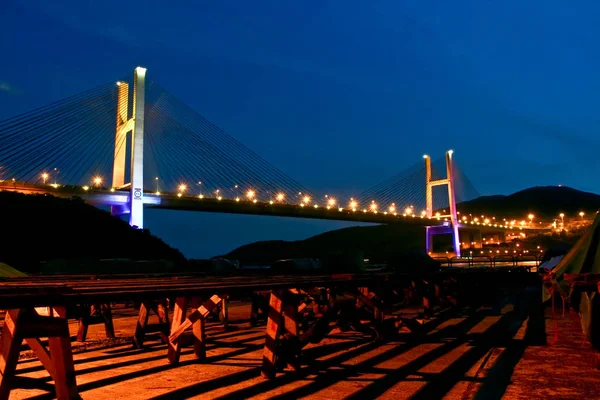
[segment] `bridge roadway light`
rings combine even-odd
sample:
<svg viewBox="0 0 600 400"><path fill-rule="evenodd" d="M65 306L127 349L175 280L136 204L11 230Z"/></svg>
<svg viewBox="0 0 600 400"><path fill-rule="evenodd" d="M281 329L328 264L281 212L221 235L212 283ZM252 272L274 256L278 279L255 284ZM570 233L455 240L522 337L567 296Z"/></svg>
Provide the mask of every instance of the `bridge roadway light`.
<svg viewBox="0 0 600 400"><path fill-rule="evenodd" d="M581 212L580 210L579 215L582 219L583 218L585 214L582 210Z"/></svg>
<svg viewBox="0 0 600 400"><path fill-rule="evenodd" d="M187 189L187 185L183 184L180 184L178 188L178 189L180 193L180 194L186 190ZM180 195L179 197L181 197Z"/></svg>
<svg viewBox="0 0 600 400"><path fill-rule="evenodd" d="M93 182L97 187L101 187L100 186L102 183L102 178L100 176L96 176L97 177L94 177Z"/></svg>
<svg viewBox="0 0 600 400"><path fill-rule="evenodd" d="M356 211L356 209L358 205L358 203L353 199L352 198L349 204L349 205L352 210L352 211Z"/></svg>
<svg viewBox="0 0 600 400"><path fill-rule="evenodd" d="M374 212L376 212L378 207L376 203L374 202L376 201L372 201L371 206L370 204L370 209Z"/></svg>
<svg viewBox="0 0 600 400"><path fill-rule="evenodd" d="M277 201L283 202L282 201L284 200L285 196L283 193L279 193L279 195L278 193L276 197Z"/></svg>
<svg viewBox="0 0 600 400"><path fill-rule="evenodd" d="M252 200L254 198L255 194L256 193L252 190L249 190L246 195L248 199Z"/></svg>
<svg viewBox="0 0 600 400"><path fill-rule="evenodd" d="M44 172L41 176L43 180L43 183L46 184L47 179L49 175L47 174L49 173Z"/></svg>
<svg viewBox="0 0 600 400"><path fill-rule="evenodd" d="M336 199L334 198L329 198L328 201L328 205L332 207L335 206L336 202Z"/></svg>
<svg viewBox="0 0 600 400"><path fill-rule="evenodd" d="M309 204L311 199L310 198L309 196L304 196L302 200L302 203L305 204Z"/></svg>

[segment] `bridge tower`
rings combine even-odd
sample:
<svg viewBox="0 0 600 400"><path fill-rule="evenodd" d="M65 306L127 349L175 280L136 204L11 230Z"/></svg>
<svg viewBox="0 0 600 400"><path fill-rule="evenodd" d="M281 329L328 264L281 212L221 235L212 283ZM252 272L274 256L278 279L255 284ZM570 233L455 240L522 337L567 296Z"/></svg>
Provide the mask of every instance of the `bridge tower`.
<svg viewBox="0 0 600 400"><path fill-rule="evenodd" d="M143 226L143 162L144 138L145 79L146 69L138 66L134 72L133 108L130 119L129 114L129 85L124 82L118 82L117 112L112 187L116 189L130 186L128 206L111 206L111 213L115 215L130 214L129 224L142 230ZM131 131L131 149L130 172L131 180L130 184L125 183L127 135Z"/></svg>
<svg viewBox="0 0 600 400"><path fill-rule="evenodd" d="M433 187L443 185L447 186L448 190L449 206L449 215L440 215L440 218L450 218L450 226L436 226L426 227L426 252L432 252L432 237L437 234L445 234L450 233L452 236L453 249L457 257L460 257L460 240L458 228L459 221L457 216L454 181L453 158L453 150L446 151L446 178L434 180L432 180L431 160L428 155L424 155L426 171L426 215L429 219L433 217Z"/></svg>

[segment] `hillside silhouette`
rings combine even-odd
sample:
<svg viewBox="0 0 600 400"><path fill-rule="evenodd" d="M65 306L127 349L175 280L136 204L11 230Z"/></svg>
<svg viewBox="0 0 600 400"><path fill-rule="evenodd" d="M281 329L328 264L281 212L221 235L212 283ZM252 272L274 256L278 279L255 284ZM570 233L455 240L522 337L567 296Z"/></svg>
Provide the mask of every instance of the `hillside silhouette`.
<svg viewBox="0 0 600 400"><path fill-rule="evenodd" d="M368 258L371 263L383 263L394 264L408 257L414 256L415 252L420 251L424 248L425 228L395 224L384 225L351 227L326 232L300 241L261 241L242 246L225 255L226 258L239 260L241 264L252 265L260 264L265 265L271 264L278 260L292 258L310 258L325 259L337 256L344 256L348 258Z"/></svg>
<svg viewBox="0 0 600 400"><path fill-rule="evenodd" d="M583 211L587 214L595 213L600 207L600 195L594 193L586 192L563 186L542 186L530 188L508 195L483 196L470 201L459 203L456 208L463 214L482 214L523 219L531 212L538 218L557 218L560 213L565 213L566 216L577 216L579 212Z"/></svg>
<svg viewBox="0 0 600 400"><path fill-rule="evenodd" d="M39 272L40 263L55 260L87 260L110 259L149 260L168 260L175 264L184 263L185 259L181 253L147 231L133 229L125 222L111 216L108 212L86 204L79 198L67 199L58 198L48 195L27 195L11 192L0 192L0 208L2 212L2 240L0 240L0 261L20 270L30 272Z"/></svg>
<svg viewBox="0 0 600 400"><path fill-rule="evenodd" d="M400 263L425 247L425 228L398 224L346 228L331 231L298 241L261 241L242 246L223 256L229 258L239 260L243 264L270 264L280 259L293 258L321 258L333 253L350 254L362 254L372 262L379 263ZM588 216L600 209L600 195L581 191L567 187L546 186L530 188L508 195L483 196L476 199L458 204L457 208L463 215L470 213L477 215L481 214L512 218L525 219L530 212L538 218L550 219L555 218L562 212L569 216L577 216L580 211L584 211ZM545 236L537 238L535 243L547 248L554 246L568 246L575 238ZM450 238L440 238L435 241L447 240L447 248L451 247Z"/></svg>

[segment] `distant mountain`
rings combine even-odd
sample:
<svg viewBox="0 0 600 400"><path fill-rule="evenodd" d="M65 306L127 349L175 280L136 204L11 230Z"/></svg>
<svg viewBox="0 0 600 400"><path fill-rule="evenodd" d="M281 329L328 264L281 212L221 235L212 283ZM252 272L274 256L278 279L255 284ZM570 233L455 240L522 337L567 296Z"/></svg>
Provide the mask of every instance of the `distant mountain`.
<svg viewBox="0 0 600 400"><path fill-rule="evenodd" d="M337 255L352 258L369 258L371 263L394 262L417 250L423 250L425 242L425 231L423 227L408 226L396 224L371 226L353 227L330 231L299 241L261 241L242 246L223 256L230 259L239 260L241 264L271 264L279 259L298 258L311 258L326 259Z"/></svg>
<svg viewBox="0 0 600 400"><path fill-rule="evenodd" d="M179 252L148 232L134 229L125 222L111 216L108 212L86 204L80 199L62 199L47 195L27 195L10 192L0 192L1 228L0 261L23 271L37 272L40 267L40 262L56 260L80 260L117 259L144 260L168 260L177 264L185 263L185 257Z"/></svg>
<svg viewBox="0 0 600 400"><path fill-rule="evenodd" d="M232 251L223 257L239 260L243 264L268 264L280 259L293 258L321 258L334 253L348 254L359 253L373 262L398 262L411 252L425 248L425 228L396 224L374 226L346 228L327 232L304 240L290 242L282 241L265 241L248 244ZM568 217L577 216L580 211L584 211L588 215L594 214L600 207L600 195L581 191L567 187L546 186L526 189L507 196L503 195L482 196L471 201L460 203L457 207L461 214L485 215L506 218L525 219L530 212L538 218L556 218L562 211ZM554 244L555 240L548 237L545 242L540 242L546 248ZM449 238L439 238L435 240L448 240L447 247L452 247Z"/></svg>
<svg viewBox="0 0 600 400"><path fill-rule="evenodd" d="M482 214L500 217L525 219L528 214L532 213L538 218L557 218L560 213L573 217L578 215L581 210L588 214L594 213L600 209L600 195L593 193L581 191L569 187L559 186L540 186L526 189L507 196L502 195L484 196L457 205L457 209L463 214Z"/></svg>

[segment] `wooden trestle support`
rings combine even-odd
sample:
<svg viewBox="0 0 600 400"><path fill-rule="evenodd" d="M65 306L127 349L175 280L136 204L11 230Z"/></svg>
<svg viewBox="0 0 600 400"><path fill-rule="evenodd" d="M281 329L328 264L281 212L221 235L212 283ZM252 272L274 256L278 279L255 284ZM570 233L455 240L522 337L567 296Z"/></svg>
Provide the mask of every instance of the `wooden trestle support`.
<svg viewBox="0 0 600 400"><path fill-rule="evenodd" d="M79 399L77 387L69 332L65 307L41 308L32 308L10 309L6 310L4 324L0 338L1 344L0 371L2 375L0 382L0 400L8 399L11 390L17 386L18 380L14 377L23 339L27 343L55 383L56 398L61 399ZM48 338L48 349L44 344L41 338Z"/></svg>
<svg viewBox="0 0 600 400"><path fill-rule="evenodd" d="M372 336L375 340L384 339L388 332L398 332L401 326L412 331L419 330L419 323L403 320L391 314L401 302L406 300L409 292L422 299L425 317L431 314L434 300L443 300L440 285L420 279L399 281L385 281L370 282L368 288L358 282L354 287L349 279L342 284L329 287L280 288L253 293L250 321L255 326L263 315L266 319L266 329L262 365L262 376L268 379L274 378L278 370L287 367L299 370L301 363L301 351L309 343L319 343L330 331L334 321L341 330L353 329ZM56 394L59 399L79 399L77 389L65 307L48 308L28 308L7 310L1 338L2 343L0 363L0 400L8 398L11 388L15 387L15 370L22 342L24 338L55 382ZM206 321L210 314L219 314L226 329L228 321L228 293L217 293L208 298L204 289L195 294L190 290L170 301L165 298L157 300L145 300L141 302L134 339L134 346L142 349L146 334L158 333L168 346L167 357L170 364L177 365L184 343L184 332L191 330L195 357L201 360L206 359ZM84 341L88 325L94 323L104 323L108 337L115 335L109 307L106 303L83 306L90 312L82 317L77 338ZM156 315L158 323L148 324L151 311ZM49 337L49 352L40 340ZM173 310L172 319L169 324L168 314L169 302Z"/></svg>
<svg viewBox="0 0 600 400"><path fill-rule="evenodd" d="M179 362L182 345L182 335L187 329L192 328L194 343L194 353L197 358L202 360L206 358L206 352L205 348L206 340L205 329L206 319L222 300L225 296L221 297L215 294L201 305L201 297L176 297L173 312L173 317L170 334L168 341L168 363L175 364ZM186 319L186 310L191 299L192 312Z"/></svg>
<svg viewBox="0 0 600 400"><path fill-rule="evenodd" d="M337 294L334 288L318 288L307 292L293 289L271 291L269 296L267 321L262 366L262 376L268 379L274 378L278 370L287 367L296 370L300 368L300 359L301 351L307 344L320 342L331 331L331 322L337 322L337 326L342 329L350 328L372 336L376 340L383 340L388 330L386 323L386 314L391 315L392 307L384 303L381 296L386 295L388 301L397 294L385 294L385 288L373 288L362 287L353 289L340 289ZM390 317L387 321L392 329L397 331L403 322ZM258 303L263 303L255 297L257 303L253 309L262 309ZM311 317L315 321L310 324L306 320ZM369 324L362 323L364 319L371 320ZM313 301L313 307L307 307Z"/></svg>
<svg viewBox="0 0 600 400"><path fill-rule="evenodd" d="M111 308L109 303L104 303L102 304L96 304L88 305L86 304L81 307L81 314L79 322L77 337L77 341L86 341L88 329L89 325L100 324L104 324L105 326L106 337L111 339L115 337L112 315Z"/></svg>

